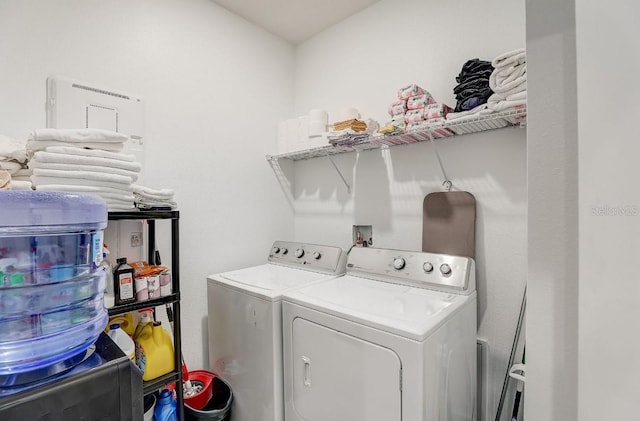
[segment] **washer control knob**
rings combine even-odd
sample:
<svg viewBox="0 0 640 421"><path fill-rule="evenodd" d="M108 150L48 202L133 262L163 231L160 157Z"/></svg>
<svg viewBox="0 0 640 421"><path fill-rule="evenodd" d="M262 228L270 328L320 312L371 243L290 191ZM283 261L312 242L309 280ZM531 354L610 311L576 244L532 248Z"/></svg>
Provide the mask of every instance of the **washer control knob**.
<svg viewBox="0 0 640 421"><path fill-rule="evenodd" d="M294 254L296 258L300 258L304 256L305 253L303 249L297 249Z"/></svg>
<svg viewBox="0 0 640 421"><path fill-rule="evenodd" d="M429 273L433 271L433 264L429 262L425 262L423 265L423 270L427 273Z"/></svg>
<svg viewBox="0 0 640 421"><path fill-rule="evenodd" d="M272 250L273 253L276 254L280 252L280 248L278 247L274 247Z"/></svg>
<svg viewBox="0 0 640 421"><path fill-rule="evenodd" d="M288 249L287 248L283 248L281 249L282 255L286 255L288 253Z"/></svg>
<svg viewBox="0 0 640 421"><path fill-rule="evenodd" d="M445 263L440 266L440 270L443 275L447 275L451 273L451 267L447 264Z"/></svg>
<svg viewBox="0 0 640 421"><path fill-rule="evenodd" d="M319 260L321 257L321 253L316 251L316 252L313 253L313 257L315 260Z"/></svg>
<svg viewBox="0 0 640 421"><path fill-rule="evenodd" d="M400 258L395 258L393 262L393 266L396 270L400 270L404 268L406 263L404 258L398 257Z"/></svg>

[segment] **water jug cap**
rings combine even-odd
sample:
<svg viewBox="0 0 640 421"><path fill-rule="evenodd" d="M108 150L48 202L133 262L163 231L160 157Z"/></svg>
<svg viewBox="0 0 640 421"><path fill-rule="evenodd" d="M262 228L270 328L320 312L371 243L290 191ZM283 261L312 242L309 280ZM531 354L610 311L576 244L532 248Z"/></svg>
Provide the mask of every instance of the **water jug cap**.
<svg viewBox="0 0 640 421"><path fill-rule="evenodd" d="M99 230L107 226L107 204L102 198L92 195L42 191L3 191L0 195L0 208L3 216L2 223L3 227L26 227L53 226L77 224L100 224Z"/></svg>
<svg viewBox="0 0 640 421"><path fill-rule="evenodd" d="M170 398L172 396L172 392L171 391L167 389L163 389L159 395L160 399L166 398Z"/></svg>

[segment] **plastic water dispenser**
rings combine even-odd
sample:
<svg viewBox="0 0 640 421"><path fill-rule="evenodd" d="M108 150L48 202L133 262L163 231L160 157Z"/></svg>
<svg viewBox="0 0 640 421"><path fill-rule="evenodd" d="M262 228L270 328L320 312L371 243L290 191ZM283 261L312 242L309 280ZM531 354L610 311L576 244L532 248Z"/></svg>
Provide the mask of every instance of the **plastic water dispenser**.
<svg viewBox="0 0 640 421"><path fill-rule="evenodd" d="M92 196L53 192L0 191L0 320L0 386L12 384L18 374L42 369L81 354L94 343L107 324L108 316L103 303L103 296L106 285L106 275L102 265L103 231L107 224L107 207L102 199Z"/></svg>

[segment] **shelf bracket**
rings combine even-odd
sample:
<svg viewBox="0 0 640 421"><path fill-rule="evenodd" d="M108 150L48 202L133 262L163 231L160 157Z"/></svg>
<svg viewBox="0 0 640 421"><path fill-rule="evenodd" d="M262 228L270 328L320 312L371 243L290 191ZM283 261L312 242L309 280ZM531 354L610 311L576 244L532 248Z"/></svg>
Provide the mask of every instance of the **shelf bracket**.
<svg viewBox="0 0 640 421"><path fill-rule="evenodd" d="M287 199L288 203L292 210L295 210L294 204L295 202L293 194L293 187L291 182L289 181L280 165L278 158L273 156L267 156L267 159L285 196Z"/></svg>
<svg viewBox="0 0 640 421"><path fill-rule="evenodd" d="M327 152L326 156L330 161L338 174L342 180L346 187L348 195L349 194L351 194L351 188L344 176L330 155Z"/></svg>
<svg viewBox="0 0 640 421"><path fill-rule="evenodd" d="M444 180L442 184L444 190L448 192L451 191L452 185L452 183L447 176L446 172L443 165L441 158L437 150L436 144L432 136L429 136L429 139L432 145L437 159L442 173L443 175Z"/></svg>

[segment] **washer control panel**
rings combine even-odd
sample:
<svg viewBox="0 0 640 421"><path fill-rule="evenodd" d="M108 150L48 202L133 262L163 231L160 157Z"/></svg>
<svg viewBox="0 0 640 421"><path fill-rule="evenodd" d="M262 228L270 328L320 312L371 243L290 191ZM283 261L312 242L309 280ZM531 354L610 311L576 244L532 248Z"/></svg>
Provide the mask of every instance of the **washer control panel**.
<svg viewBox="0 0 640 421"><path fill-rule="evenodd" d="M472 258L442 254L385 249L370 248L353 248L349 255L347 263L347 273L356 276L419 287L463 294L469 294L475 290L475 264Z"/></svg>
<svg viewBox="0 0 640 421"><path fill-rule="evenodd" d="M341 274L345 273L346 259L346 253L339 247L311 244L280 241L275 241L270 252L268 260L271 263L294 267L302 269L326 273L337 274Z"/></svg>

